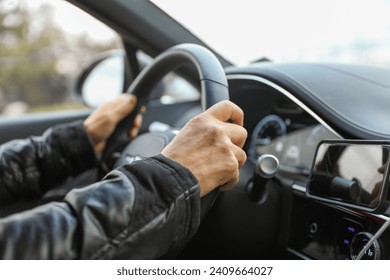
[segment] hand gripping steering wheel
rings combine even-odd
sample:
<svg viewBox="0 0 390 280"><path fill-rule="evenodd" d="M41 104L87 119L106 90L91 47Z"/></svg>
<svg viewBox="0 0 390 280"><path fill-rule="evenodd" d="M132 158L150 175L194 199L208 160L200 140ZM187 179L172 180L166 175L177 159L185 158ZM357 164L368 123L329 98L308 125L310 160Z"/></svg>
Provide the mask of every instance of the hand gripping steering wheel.
<svg viewBox="0 0 390 280"><path fill-rule="evenodd" d="M128 132L134 121L134 120L140 109L145 103L150 92L154 85L169 72L174 70L187 63L192 63L197 69L201 86L201 99L202 109L205 110L217 103L224 100L229 100L229 96L228 85L224 71L218 59L207 49L201 46L193 44L182 44L170 48L161 54L139 74L130 87L127 92L136 95L138 99L137 105L135 109L131 114L120 121L113 133L107 141L105 150L103 151L102 162L107 163L109 157L113 152L118 150L118 145L123 147L123 143L129 143L129 139ZM128 144L124 151L135 151L138 155L143 156L148 155L146 151L152 149L151 145L158 145L154 148L160 151L168 144L172 137L165 135L156 135L152 133L147 133L138 137ZM212 205L218 193L216 189L201 199L201 219L204 216ZM121 156L116 165L118 165L126 163L125 157ZM142 142L136 140L142 137ZM155 141L157 137L161 141Z"/></svg>

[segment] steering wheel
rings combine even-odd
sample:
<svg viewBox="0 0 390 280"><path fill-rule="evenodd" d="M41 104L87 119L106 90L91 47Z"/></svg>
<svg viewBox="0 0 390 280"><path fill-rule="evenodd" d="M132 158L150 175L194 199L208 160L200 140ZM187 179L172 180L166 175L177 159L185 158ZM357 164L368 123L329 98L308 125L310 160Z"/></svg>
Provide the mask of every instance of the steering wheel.
<svg viewBox="0 0 390 280"><path fill-rule="evenodd" d="M128 135L128 131L140 109L144 105L153 86L169 72L176 69L186 63L191 63L197 68L201 89L201 99L202 109L205 110L217 103L224 100L229 100L228 84L226 78L224 70L217 58L207 49L201 46L193 44L182 44L170 48L161 54L139 74L130 87L127 92L136 95L138 99L137 105L134 111L128 116L121 120L106 143L106 147L102 155L102 162L105 163L109 160L109 156L118 150L118 145L123 147L123 143L129 143L130 139ZM129 162L129 155L137 155L143 157L159 153L175 136L171 133L145 133L136 138L122 151L121 156L114 165L118 166ZM201 219L204 216L212 205L218 193L216 189L201 199Z"/></svg>

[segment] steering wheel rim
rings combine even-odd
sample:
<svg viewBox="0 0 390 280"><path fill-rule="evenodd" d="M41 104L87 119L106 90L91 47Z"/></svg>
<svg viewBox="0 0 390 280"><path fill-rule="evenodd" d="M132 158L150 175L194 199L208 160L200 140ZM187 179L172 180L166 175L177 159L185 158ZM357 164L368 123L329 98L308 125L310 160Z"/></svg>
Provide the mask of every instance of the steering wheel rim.
<svg viewBox="0 0 390 280"><path fill-rule="evenodd" d="M155 84L160 80L169 72L174 70L187 63L191 63L197 68L201 87L201 102L203 111L215 104L223 100L229 100L228 83L222 66L213 53L204 47L193 44L180 44L167 50L154 59L155 60L141 71L129 88L127 92L136 95L138 100L136 107L131 114L121 120L110 137L106 140L106 145L101 158L102 168L106 173L112 169L106 165L110 157L114 152L122 148L131 141L128 132L141 108L146 103L148 95Z"/></svg>
<svg viewBox="0 0 390 280"><path fill-rule="evenodd" d="M134 111L128 116L121 120L106 143L106 147L102 156L103 163L107 156L125 143L129 146L129 140L128 132L133 123L135 118L139 111L145 103L152 88L159 80L169 72L174 70L186 63L192 63L197 68L201 87L201 101L203 112L220 101L229 100L228 84L223 67L211 51L201 46L193 44L181 44L171 48L161 54L149 65L140 73L129 88L127 92L137 95L138 100L137 105ZM201 210L200 217L202 220L213 204L218 194L218 188L201 198Z"/></svg>

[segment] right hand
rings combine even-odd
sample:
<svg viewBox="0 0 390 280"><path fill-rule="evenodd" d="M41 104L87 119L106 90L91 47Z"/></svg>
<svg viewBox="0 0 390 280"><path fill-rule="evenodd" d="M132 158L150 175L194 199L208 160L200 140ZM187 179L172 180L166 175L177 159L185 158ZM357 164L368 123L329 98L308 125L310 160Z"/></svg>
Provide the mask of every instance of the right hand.
<svg viewBox="0 0 390 280"><path fill-rule="evenodd" d="M246 154L242 149L247 136L247 132L243 126L243 112L238 106L229 101L222 101L190 120L173 140L170 144L166 146L162 152L163 155L179 163L190 170L198 180L201 188L200 195L203 196L210 192L217 187L221 185L221 190L227 190L232 188L237 182L239 178L239 168L243 165L246 160Z"/></svg>

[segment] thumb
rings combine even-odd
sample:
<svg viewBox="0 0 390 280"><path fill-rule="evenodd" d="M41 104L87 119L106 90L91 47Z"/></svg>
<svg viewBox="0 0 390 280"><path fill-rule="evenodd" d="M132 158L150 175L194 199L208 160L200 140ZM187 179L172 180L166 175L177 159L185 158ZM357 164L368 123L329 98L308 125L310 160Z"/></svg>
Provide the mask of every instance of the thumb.
<svg viewBox="0 0 390 280"><path fill-rule="evenodd" d="M218 103L214 105L204 112L211 115L219 120L224 122L229 121L233 123L238 125L243 126L243 121L244 117L242 109L235 104L229 101L225 100Z"/></svg>

